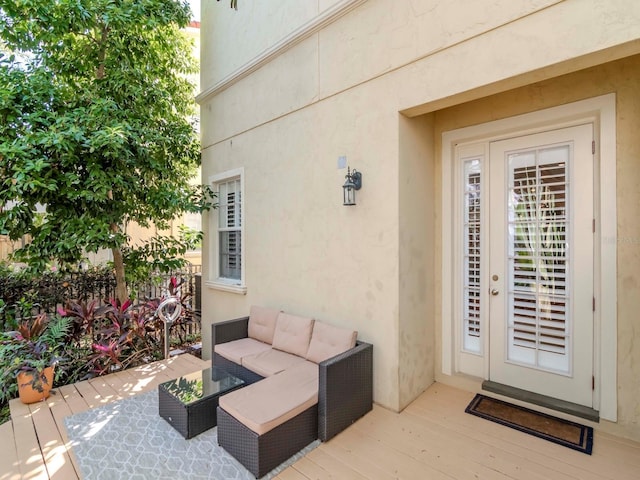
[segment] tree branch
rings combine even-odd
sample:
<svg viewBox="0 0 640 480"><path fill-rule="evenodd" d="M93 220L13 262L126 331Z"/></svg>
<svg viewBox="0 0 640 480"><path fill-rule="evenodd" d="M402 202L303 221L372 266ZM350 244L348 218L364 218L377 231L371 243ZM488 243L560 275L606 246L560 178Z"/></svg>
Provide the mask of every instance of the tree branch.
<svg viewBox="0 0 640 480"><path fill-rule="evenodd" d="M106 44L110 28L105 25L102 27L100 39L98 43L99 47L98 56L98 60L99 64L96 73L96 79L103 79L105 75L105 64L107 51L106 50Z"/></svg>

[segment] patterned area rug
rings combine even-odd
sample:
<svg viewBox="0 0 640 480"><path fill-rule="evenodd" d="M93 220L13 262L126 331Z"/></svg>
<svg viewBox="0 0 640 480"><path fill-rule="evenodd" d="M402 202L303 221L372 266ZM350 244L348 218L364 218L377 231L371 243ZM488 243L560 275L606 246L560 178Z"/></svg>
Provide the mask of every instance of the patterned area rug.
<svg viewBox="0 0 640 480"><path fill-rule="evenodd" d="M82 478L89 480L121 480L234 479L254 480L254 476L217 444L217 428L207 431L187 441L158 414L158 395L157 390L125 399L81 413L67 417L65 423L75 456L82 472ZM317 446L320 442L316 441L262 478L270 479Z"/></svg>
<svg viewBox="0 0 640 480"><path fill-rule="evenodd" d="M593 444L593 428L538 412L483 395L477 394L467 407L465 412L518 430L578 451L591 455Z"/></svg>

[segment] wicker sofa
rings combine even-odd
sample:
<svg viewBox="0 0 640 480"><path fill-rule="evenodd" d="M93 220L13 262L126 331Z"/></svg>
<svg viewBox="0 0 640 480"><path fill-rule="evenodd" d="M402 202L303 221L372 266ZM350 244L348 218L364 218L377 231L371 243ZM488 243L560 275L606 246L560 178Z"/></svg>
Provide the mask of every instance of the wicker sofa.
<svg viewBox="0 0 640 480"><path fill-rule="evenodd" d="M218 443L257 477L261 477L316 439L327 441L372 409L372 391L373 345L356 340L356 332L351 332L314 320L259 307L253 307L249 316L212 325L212 364L242 378L248 386L222 397L217 411Z"/></svg>

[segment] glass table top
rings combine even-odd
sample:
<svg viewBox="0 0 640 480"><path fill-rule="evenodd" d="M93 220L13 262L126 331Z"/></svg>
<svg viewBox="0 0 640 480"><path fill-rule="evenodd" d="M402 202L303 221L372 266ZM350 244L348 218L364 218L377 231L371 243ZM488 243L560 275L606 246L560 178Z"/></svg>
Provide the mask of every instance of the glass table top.
<svg viewBox="0 0 640 480"><path fill-rule="evenodd" d="M179 377L179 378L162 383L159 387L163 388L170 394L186 405L192 404L205 398L215 395L219 395L243 385L244 381L217 367L212 367L206 369Z"/></svg>

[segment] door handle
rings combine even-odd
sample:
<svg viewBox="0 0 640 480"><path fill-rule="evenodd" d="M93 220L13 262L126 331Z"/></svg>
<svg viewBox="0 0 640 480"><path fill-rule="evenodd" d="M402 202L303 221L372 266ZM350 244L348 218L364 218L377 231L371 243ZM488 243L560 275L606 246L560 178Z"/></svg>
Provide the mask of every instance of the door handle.
<svg viewBox="0 0 640 480"><path fill-rule="evenodd" d="M499 290L495 289L491 289L490 292L492 296L497 296L499 294Z"/></svg>

